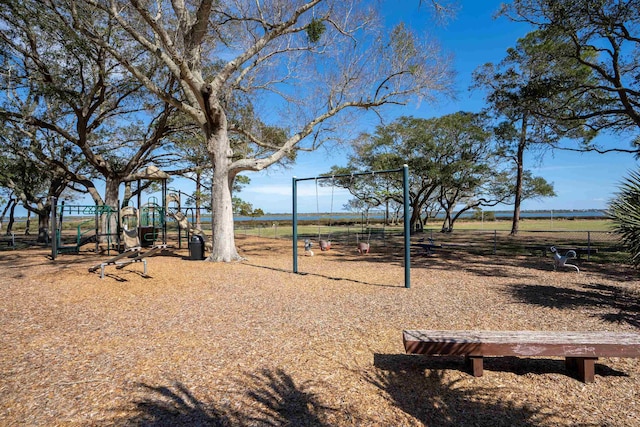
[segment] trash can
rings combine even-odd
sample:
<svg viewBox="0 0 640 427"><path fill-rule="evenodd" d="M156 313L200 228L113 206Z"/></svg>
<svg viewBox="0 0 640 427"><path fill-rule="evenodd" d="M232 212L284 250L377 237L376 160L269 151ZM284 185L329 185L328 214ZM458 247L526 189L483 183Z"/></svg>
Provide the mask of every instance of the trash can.
<svg viewBox="0 0 640 427"><path fill-rule="evenodd" d="M204 253L204 240L202 236L194 234L188 244L190 257L191 260L205 260Z"/></svg>

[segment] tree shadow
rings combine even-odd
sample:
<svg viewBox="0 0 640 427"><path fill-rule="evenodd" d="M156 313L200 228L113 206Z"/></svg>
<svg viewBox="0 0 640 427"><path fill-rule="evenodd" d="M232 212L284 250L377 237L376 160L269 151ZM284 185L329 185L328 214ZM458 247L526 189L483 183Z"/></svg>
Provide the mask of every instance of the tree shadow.
<svg viewBox="0 0 640 427"><path fill-rule="evenodd" d="M141 396L133 401L134 408L124 416L111 421L116 425L156 427L185 426L195 427L206 426L243 426L247 425L274 426L329 426L322 421L325 414L333 409L323 406L315 395L309 391L308 385L297 385L291 376L281 369L274 370L264 369L258 373L248 375L247 384L243 384L249 391L234 397L225 398L221 403L200 401L182 382L174 382L168 386L154 386L142 383L137 385Z"/></svg>
<svg viewBox="0 0 640 427"><path fill-rule="evenodd" d="M519 376L530 374L538 375L555 374L570 376L574 374L567 367L564 359L559 358L496 356L496 357L483 357L483 368L487 371L512 373ZM374 365L381 370L394 371L400 366L411 365L414 369L427 370L455 370L470 374L470 369L466 363L463 356L434 356L402 354L374 354ZM596 375L603 376L629 377L627 373L614 369L602 364L595 364Z"/></svg>
<svg viewBox="0 0 640 427"><path fill-rule="evenodd" d="M375 372L364 374L365 380L387 393L393 404L425 425L434 426L462 426L466 425L481 426L539 426L548 416L539 409L498 399L505 389L485 387L468 390L459 386L460 380L447 381L441 368L459 369L463 366L458 358L448 357L438 358L437 369L432 358L415 357L408 355L374 354Z"/></svg>
<svg viewBox="0 0 640 427"><path fill-rule="evenodd" d="M431 255L425 255L418 252L417 254L412 253L412 268L423 268L432 270L436 269L445 271L449 271L453 268L481 277L503 277L512 278L517 274L513 271L504 267L516 267L522 269L517 272L519 278L529 278L533 275L527 270L544 270L553 271L552 265L536 259L526 259L522 257L515 256L493 255L486 254L482 255L473 255L463 252L457 252L449 248L443 248Z"/></svg>
<svg viewBox="0 0 640 427"><path fill-rule="evenodd" d="M254 385L248 395L252 400L261 404L259 415L251 417L248 421L253 425L281 426L285 425L296 426L329 426L322 421L324 414L335 410L321 404L316 396L310 391L306 384L296 385L291 376L279 368L274 372L264 368L259 374L250 375Z"/></svg>
<svg viewBox="0 0 640 427"><path fill-rule="evenodd" d="M509 289L510 293L522 302L552 308L570 310L588 307L597 308L608 312L598 315L602 320L612 323L624 323L640 329L640 303L638 294L627 289L609 285L594 284L581 286L581 289L576 289L545 285L514 285Z"/></svg>
<svg viewBox="0 0 640 427"><path fill-rule="evenodd" d="M300 272L296 274L307 276L311 276L318 277L334 281L342 281L356 283L371 286L384 287L399 288L404 287L399 284L398 285L386 284L375 283L349 278L333 276L326 275L317 273L307 272ZM254 264L253 264L246 261L242 264L247 266L264 269L281 272L289 274L295 274L291 270L287 270L280 268Z"/></svg>
<svg viewBox="0 0 640 427"><path fill-rule="evenodd" d="M125 420L117 420L115 424L134 426L155 426L159 427L180 426L235 426L235 417L226 409L217 407L212 403L206 403L199 400L190 392L186 386L179 382L175 382L170 386L152 386L145 384L138 384L139 390L144 396L132 402L135 406L134 413Z"/></svg>

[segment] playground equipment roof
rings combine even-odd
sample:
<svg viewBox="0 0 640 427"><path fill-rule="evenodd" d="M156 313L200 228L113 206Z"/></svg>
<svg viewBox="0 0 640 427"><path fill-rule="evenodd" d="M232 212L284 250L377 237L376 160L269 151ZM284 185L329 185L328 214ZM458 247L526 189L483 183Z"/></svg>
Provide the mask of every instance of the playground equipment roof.
<svg viewBox="0 0 640 427"><path fill-rule="evenodd" d="M138 172L127 177L124 181L132 181L145 179L150 180L167 180L170 176L166 173L159 169L158 167L152 165Z"/></svg>

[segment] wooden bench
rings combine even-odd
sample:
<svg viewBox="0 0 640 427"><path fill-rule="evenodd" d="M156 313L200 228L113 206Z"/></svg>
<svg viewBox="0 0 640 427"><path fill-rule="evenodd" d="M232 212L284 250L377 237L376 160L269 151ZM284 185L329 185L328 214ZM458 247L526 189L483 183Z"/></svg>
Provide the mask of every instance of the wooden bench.
<svg viewBox="0 0 640 427"><path fill-rule="evenodd" d="M580 332L504 331L449 331L427 330L405 330L402 335L406 353L428 355L463 355L474 376L479 377L483 375L483 357L488 356L544 356L565 357L567 368L576 372L579 379L587 383L594 381L595 361L600 357L640 357L640 333L592 332Z"/></svg>

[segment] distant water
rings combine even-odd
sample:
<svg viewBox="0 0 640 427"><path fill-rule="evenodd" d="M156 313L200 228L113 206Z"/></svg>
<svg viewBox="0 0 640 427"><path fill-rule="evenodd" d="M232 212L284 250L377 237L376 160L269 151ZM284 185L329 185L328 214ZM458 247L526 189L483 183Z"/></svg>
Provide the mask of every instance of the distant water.
<svg viewBox="0 0 640 427"><path fill-rule="evenodd" d="M605 210L567 210L555 211L522 211L520 217L525 218L549 219L556 218L576 218L593 219L604 218L606 215ZM357 213L333 212L335 213L304 213L298 214L298 220L312 221L320 219L325 220L329 219L346 221L349 220L358 221L363 218L363 214ZM282 214L268 214L258 217L234 216L235 221L292 221L292 213L284 213ZM493 211L494 217L503 219L512 217L512 211ZM376 211L368 215L370 219L384 219L384 212ZM474 217L474 212L466 212L460 216L460 218L467 219ZM202 215L202 222L210 222L210 216ZM16 221L26 221L26 217L16 217ZM443 219L445 215L439 214L435 219ZM188 219L191 219L191 213L187 212ZM489 215L492 211L485 211L485 215ZM32 217L32 221L37 221L37 219ZM71 215L66 215L67 219Z"/></svg>
<svg viewBox="0 0 640 427"><path fill-rule="evenodd" d="M604 210L565 210L561 211L521 211L520 218L538 218L542 219L561 218L573 218L594 219L603 218L607 215ZM313 221L318 219L327 220L330 218L333 220L360 220L364 215L356 213L332 213L314 214L306 213L304 214L298 214L298 220ZM260 217L235 216L236 221L292 221L292 214L267 214ZM496 218L512 218L513 211L495 211L493 213ZM369 219L383 219L385 214L378 211L369 215ZM466 212L459 217L467 219L474 217L474 212ZM444 219L444 214L436 215L436 219ZM485 211L485 214L491 214Z"/></svg>

